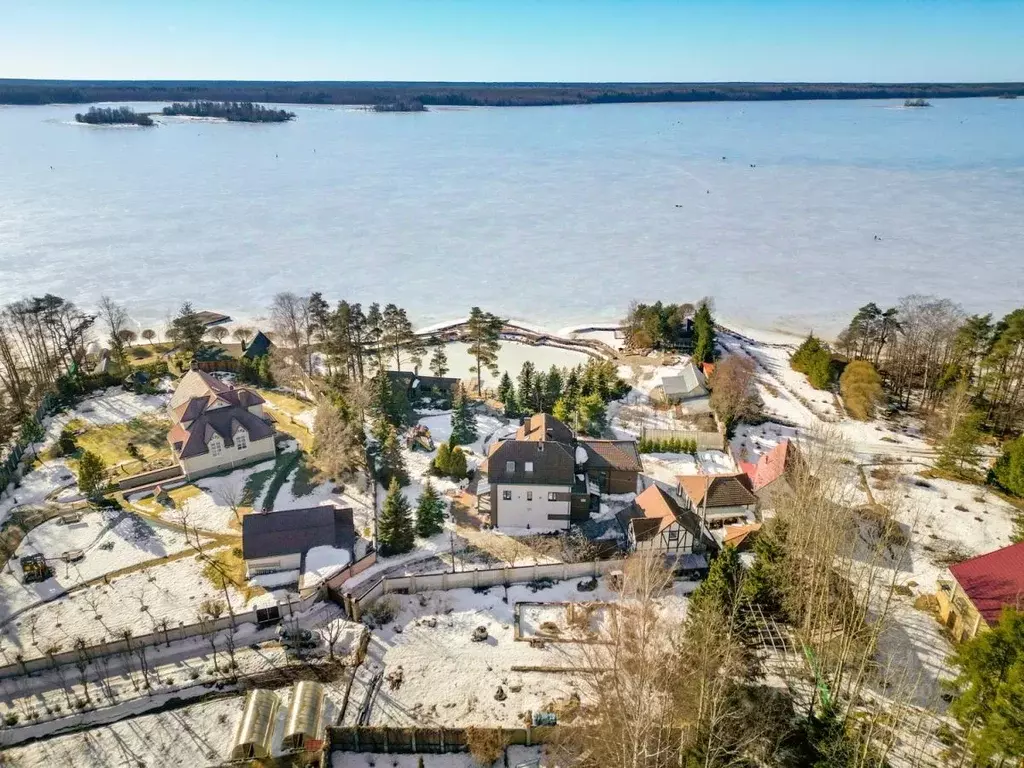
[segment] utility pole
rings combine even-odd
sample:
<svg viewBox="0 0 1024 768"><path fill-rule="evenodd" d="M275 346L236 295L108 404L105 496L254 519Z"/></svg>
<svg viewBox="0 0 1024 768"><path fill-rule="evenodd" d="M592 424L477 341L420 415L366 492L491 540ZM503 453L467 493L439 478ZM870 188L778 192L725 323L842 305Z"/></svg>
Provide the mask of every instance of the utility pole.
<svg viewBox="0 0 1024 768"><path fill-rule="evenodd" d="M450 543L452 563L452 573L454 574L456 571L455 550L454 545L454 535L453 530L449 532L450 539Z"/></svg>

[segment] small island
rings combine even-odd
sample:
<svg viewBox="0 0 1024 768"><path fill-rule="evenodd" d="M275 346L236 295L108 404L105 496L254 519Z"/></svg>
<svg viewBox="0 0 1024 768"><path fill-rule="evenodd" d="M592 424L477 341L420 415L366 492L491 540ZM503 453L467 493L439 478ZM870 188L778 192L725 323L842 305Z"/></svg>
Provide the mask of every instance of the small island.
<svg viewBox="0 0 1024 768"><path fill-rule="evenodd" d="M1017 99L1017 94L1008 93L1006 94L1002 94L996 97L1000 99L1011 100Z"/></svg>
<svg viewBox="0 0 1024 768"><path fill-rule="evenodd" d="M182 116L223 119L229 122L271 123L276 122L286 122L295 118L295 114L284 110L274 110L253 102L230 102L194 101L193 102L175 103L162 109L162 114L166 116Z"/></svg>
<svg viewBox="0 0 1024 768"><path fill-rule="evenodd" d="M389 112L423 112L428 111L426 107L419 99L399 99L394 101L388 102L377 103L369 107L371 111L384 113Z"/></svg>
<svg viewBox="0 0 1024 768"><path fill-rule="evenodd" d="M148 114L136 112L129 107L105 108L90 107L86 113L76 113L75 122L94 125L124 125L153 126L154 122Z"/></svg>
<svg viewBox="0 0 1024 768"><path fill-rule="evenodd" d="M932 106L928 101L922 98L915 99L909 99L905 100L904 105L905 108L917 108L928 107Z"/></svg>

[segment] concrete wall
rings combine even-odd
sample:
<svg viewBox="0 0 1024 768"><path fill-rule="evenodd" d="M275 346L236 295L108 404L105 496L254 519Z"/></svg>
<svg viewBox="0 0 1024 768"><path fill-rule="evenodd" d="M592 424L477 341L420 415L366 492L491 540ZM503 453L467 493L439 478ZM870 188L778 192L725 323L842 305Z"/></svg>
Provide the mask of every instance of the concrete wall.
<svg viewBox="0 0 1024 768"><path fill-rule="evenodd" d="M465 571L452 573L448 572L383 578L370 585L357 595L346 594L346 609L353 620L358 620L364 609L381 596L392 593L414 593L426 591L489 587L531 582L541 579L565 580L595 577L623 568L625 559L614 559L569 564L563 563Z"/></svg>
<svg viewBox="0 0 1024 768"><path fill-rule="evenodd" d="M144 645L148 647L198 636L214 631L222 631L230 628L232 624L232 617L225 615L213 622L186 624L176 626L169 624L166 638L162 631L133 636L130 646L134 649ZM53 662L47 657L28 659L23 664L15 663L0 667L0 680L23 676L26 670L31 673L52 669L53 663L61 666L73 664L80 658L76 650L68 650L54 655ZM92 660L125 652L127 646L123 640L116 640L94 645L89 647L87 653ZM316 602L317 596L315 594L289 604L285 603L278 604L282 618L308 610ZM233 620L236 627L245 624L254 624L257 620L257 609L236 613Z"/></svg>
<svg viewBox="0 0 1024 768"><path fill-rule="evenodd" d="M188 480L246 465L274 457L276 453L274 437L270 436L261 440L250 442L247 448L243 450L236 449L233 443L227 441L220 456L214 457L208 453L181 460L181 464Z"/></svg>
<svg viewBox="0 0 1024 768"><path fill-rule="evenodd" d="M180 466L175 465L173 466L155 470L131 476L118 481L118 487L121 491L137 488L167 480L182 477L182 471Z"/></svg>
<svg viewBox="0 0 1024 768"><path fill-rule="evenodd" d="M533 528L540 529L567 528L569 524L571 494L569 487L552 485L498 485L493 487L494 493L492 499L497 505L496 528ZM558 496L556 501L548 501L548 493L554 493ZM511 493L511 499L505 499L505 492ZM492 512L492 520L496 519ZM552 519L552 515L560 516Z"/></svg>
<svg viewBox="0 0 1024 768"><path fill-rule="evenodd" d="M250 578L254 575L262 573L270 573L280 571L298 570L301 566L302 552L273 557L259 558L255 558L246 560L246 577Z"/></svg>

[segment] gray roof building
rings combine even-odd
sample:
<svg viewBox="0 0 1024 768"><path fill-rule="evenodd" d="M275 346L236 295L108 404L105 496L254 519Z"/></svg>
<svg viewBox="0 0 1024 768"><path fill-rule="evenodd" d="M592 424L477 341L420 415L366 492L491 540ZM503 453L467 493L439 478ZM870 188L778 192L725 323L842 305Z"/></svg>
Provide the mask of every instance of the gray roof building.
<svg viewBox="0 0 1024 768"><path fill-rule="evenodd" d="M352 509L323 504L317 507L247 514L242 519L242 546L243 556L246 560L304 553L316 546L331 546L352 552L356 538L355 534Z"/></svg>

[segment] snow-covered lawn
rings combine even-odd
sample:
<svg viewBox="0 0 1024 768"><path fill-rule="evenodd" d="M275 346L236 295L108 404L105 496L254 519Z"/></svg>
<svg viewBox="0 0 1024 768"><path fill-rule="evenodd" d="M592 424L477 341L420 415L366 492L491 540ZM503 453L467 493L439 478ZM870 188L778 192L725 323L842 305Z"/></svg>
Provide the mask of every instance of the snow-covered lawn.
<svg viewBox="0 0 1024 768"><path fill-rule="evenodd" d="M20 568L13 559L0 573L0 621L14 612L58 595L73 587L111 572L176 553L189 548L183 534L153 524L133 514L114 511L86 512L80 522L62 525L55 518L33 529L17 548L15 559L34 553L42 554L49 560L59 559L64 552L79 549L85 552L85 559L76 563L50 562L55 576L42 583L22 585Z"/></svg>
<svg viewBox="0 0 1024 768"><path fill-rule="evenodd" d="M386 675L401 668L403 681L399 687L379 697L372 710L372 722L377 725L427 723L455 726L480 725L519 726L522 711L539 710L553 700L566 697L574 690L571 674L513 671L511 666L543 666L561 668L573 665L573 644L552 644L540 649L513 639L513 611L516 602L585 602L616 599L616 595L608 590L603 578L595 592L578 592L575 580L564 581L534 592L526 584L508 587L508 603L502 601L505 591L499 586L478 594L470 589L391 596L399 608L393 623L375 632L375 641L371 646L371 657L382 664ZM662 598L663 608L673 621L682 619L686 601L682 594L693 587L679 582L676 595ZM482 642L471 641L472 630L479 626L487 628L488 638ZM500 685L507 697L503 702L493 698Z"/></svg>
<svg viewBox="0 0 1024 768"><path fill-rule="evenodd" d="M105 638L112 639L120 630L131 629L136 635L152 632L161 619L167 618L173 626L195 622L200 605L206 600L224 600L224 593L202 575L203 565L190 555L168 563L157 564L66 595L27 611L3 628L2 635L4 650L9 657L13 649L18 649L28 657L42 655L45 645L55 642L68 649L76 637L82 637L92 642ZM236 610L241 610L245 602L242 595L233 589L228 589L230 599Z"/></svg>
<svg viewBox="0 0 1024 768"><path fill-rule="evenodd" d="M535 346L515 342L503 341L497 355L498 376L494 376L489 370L485 369L482 377L484 389L492 389L497 386L503 372L507 371L514 380L525 362L530 360L538 370L547 371L553 365L560 367L572 367L585 364L590 356L582 352L550 346ZM475 360L469 355L466 344L462 342L454 342L446 345L445 350L448 356L450 370L447 375L465 380L472 380L475 388L476 374L469 369L475 365Z"/></svg>
<svg viewBox="0 0 1024 768"><path fill-rule="evenodd" d="M55 436L68 421L78 419L95 426L101 426L128 422L138 417L156 412L164 413L169 401L169 394L145 395L125 391L119 387L112 387L88 396L68 411L55 417L47 431L48 437L56 425Z"/></svg>
<svg viewBox="0 0 1024 768"><path fill-rule="evenodd" d="M307 550L305 557L305 566L301 579L300 586L305 589L315 587L346 567L351 561L349 553L345 550L329 546L318 546Z"/></svg>
<svg viewBox="0 0 1024 768"><path fill-rule="evenodd" d="M63 488L74 494L77 489L77 480L63 459L48 460L36 469L26 474L18 487L9 486L6 496L0 500L0 522L6 521L14 507L42 505L48 497Z"/></svg>

